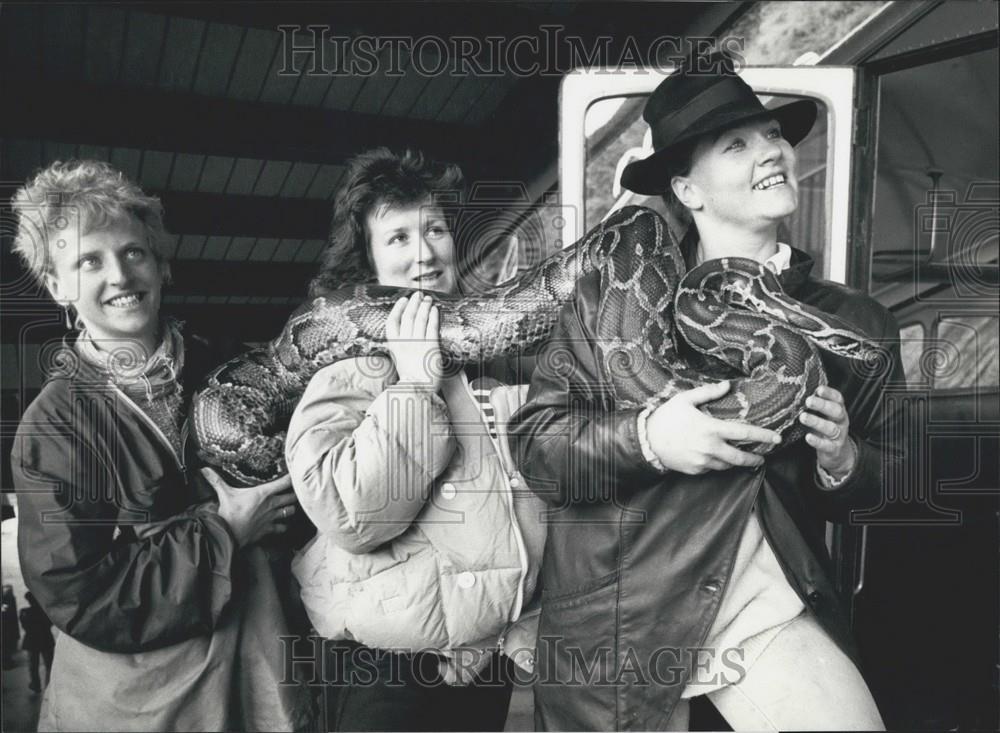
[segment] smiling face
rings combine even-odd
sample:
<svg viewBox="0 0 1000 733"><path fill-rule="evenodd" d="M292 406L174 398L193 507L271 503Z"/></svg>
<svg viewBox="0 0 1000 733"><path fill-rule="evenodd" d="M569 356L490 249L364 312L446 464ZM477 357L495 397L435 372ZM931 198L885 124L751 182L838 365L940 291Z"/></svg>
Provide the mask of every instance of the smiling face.
<svg viewBox="0 0 1000 733"><path fill-rule="evenodd" d="M716 135L706 136L695 148L689 175L673 179L674 189L681 201L691 209L700 230L704 225L754 231L775 227L780 220L794 212L798 204L795 151L782 136L779 124L773 119L765 118L746 122Z"/></svg>
<svg viewBox="0 0 1000 733"><path fill-rule="evenodd" d="M49 246L53 272L46 276L46 284L54 299L62 305L73 306L100 349L110 342L139 342L149 355L155 350L163 272L151 248L145 227L133 217L114 221L106 227L81 234L76 222L52 234Z"/></svg>
<svg viewBox="0 0 1000 733"><path fill-rule="evenodd" d="M404 208L377 207L367 216L368 244L376 276L381 285L454 293L457 289L457 277L453 239L442 211L437 207L427 203Z"/></svg>

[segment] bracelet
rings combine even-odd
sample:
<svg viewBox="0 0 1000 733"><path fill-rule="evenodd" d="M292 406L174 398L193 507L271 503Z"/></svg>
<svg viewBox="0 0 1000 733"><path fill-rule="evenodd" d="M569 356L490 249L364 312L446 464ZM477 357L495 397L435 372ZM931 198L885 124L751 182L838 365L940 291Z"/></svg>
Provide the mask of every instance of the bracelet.
<svg viewBox="0 0 1000 733"><path fill-rule="evenodd" d="M666 473L668 470L654 453L648 440L647 421L653 410L652 405L648 405L639 412L637 419L637 433L640 446L643 456L646 460L653 468L662 473Z"/></svg>
<svg viewBox="0 0 1000 733"><path fill-rule="evenodd" d="M851 447L853 455L851 463L851 467L845 474L838 478L834 476L824 468L817 463L816 467L821 482L826 486L830 488L836 488L845 483L855 470L859 455L859 450L853 438L849 436L848 443Z"/></svg>

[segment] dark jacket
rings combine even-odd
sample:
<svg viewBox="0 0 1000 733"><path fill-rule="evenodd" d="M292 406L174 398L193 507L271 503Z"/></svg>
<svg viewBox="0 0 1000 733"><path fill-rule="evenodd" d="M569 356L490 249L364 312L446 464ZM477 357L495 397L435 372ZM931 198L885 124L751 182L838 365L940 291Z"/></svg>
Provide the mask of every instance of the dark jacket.
<svg viewBox="0 0 1000 733"><path fill-rule="evenodd" d="M541 729L662 729L692 673L693 650L704 643L726 589L740 538L755 501L765 534L790 583L832 638L855 659L847 618L832 582L832 569L824 541L824 520L844 521L852 509L878 505L883 461L896 454L881 443L889 416L880 397L887 379L902 379L896 322L888 311L863 294L843 286L810 278L811 258L794 249L791 267L780 278L788 294L844 319L871 336L887 340L888 362L865 367L825 353L821 356L831 385L845 394L852 434L859 448L858 463L848 480L835 490L822 489L816 476L815 452L802 440L769 455L764 470L734 469L695 476L657 472L642 456L636 425L639 409L615 409L602 369L595 332L600 286L596 272L579 281L575 301L567 305L547 347L540 355L527 403L510 424L515 456L529 485L552 506L542 574L543 604L537 655L536 722Z"/></svg>
<svg viewBox="0 0 1000 733"><path fill-rule="evenodd" d="M212 491L173 449L152 422L111 385L101 371L79 358L73 347L66 347L66 357L21 418L11 459L19 501L18 551L25 583L57 627L82 643L105 652L130 653L153 650L214 631L233 593L231 571L236 544L229 527L205 501L214 497ZM208 370L222 361L194 339L187 338L182 382L185 388L185 404ZM145 533L151 523L162 523L161 531Z"/></svg>
<svg viewBox="0 0 1000 733"><path fill-rule="evenodd" d="M22 642L22 648L26 650L45 651L51 650L54 645L54 639L51 630L51 622L42 609L35 605L30 605L20 611L19 618L21 625L24 630L24 638Z"/></svg>

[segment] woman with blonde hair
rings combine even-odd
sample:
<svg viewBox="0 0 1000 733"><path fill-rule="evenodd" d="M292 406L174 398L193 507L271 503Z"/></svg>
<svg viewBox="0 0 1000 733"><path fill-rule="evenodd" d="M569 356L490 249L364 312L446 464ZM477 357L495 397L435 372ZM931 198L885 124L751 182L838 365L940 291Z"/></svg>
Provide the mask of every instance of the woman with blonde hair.
<svg viewBox="0 0 1000 733"><path fill-rule="evenodd" d="M256 683L250 696L245 683L256 661L241 652L240 637L249 629L244 557L259 539L282 532L296 508L287 477L255 488L231 490L214 474L197 474L195 456L186 449L184 424L192 389L218 361L197 339L186 339L179 323L160 317L161 293L169 274L161 204L108 164L94 161L56 162L33 177L13 198L18 225L14 248L29 271L66 312L66 321L80 333L65 345L43 389L21 417L12 457L19 507L18 549L25 582L60 632L39 724L40 730L173 730L290 729L301 712L288 692Z"/></svg>
<svg viewBox="0 0 1000 733"><path fill-rule="evenodd" d="M812 276L813 258L779 239L779 224L798 207L795 145L808 135L818 110L808 99L767 109L724 56L693 59L659 85L644 107L656 152L624 169L621 185L637 193L662 196L691 225L678 250L688 268L714 259L724 268L728 257L752 260L776 276L786 295L888 346L884 370L862 370L838 355L820 354L828 383L813 390L796 416L804 439L793 441L759 425L715 418L701 407L732 392L746 404L749 398L724 379L679 392L662 402L619 407L604 358L614 346L598 330L604 291L597 275L583 278L545 350L563 349L558 365L543 351L526 406L511 420L519 466L535 487L558 487L541 495L561 510L563 521L550 527L544 563L538 682L535 689L537 727L545 730L688 729L689 699L706 694L734 730L883 729L880 713L864 680L824 540L823 520L846 521L852 509L878 505L883 466L898 458L891 406L883 397L887 383L902 380L897 326L891 313L865 294ZM604 680L573 683L579 660L600 657L607 659ZM654 214L634 206L615 214L629 226ZM757 353L770 347L771 329L759 329L749 341ZM749 449L754 444L775 446L765 457Z"/></svg>

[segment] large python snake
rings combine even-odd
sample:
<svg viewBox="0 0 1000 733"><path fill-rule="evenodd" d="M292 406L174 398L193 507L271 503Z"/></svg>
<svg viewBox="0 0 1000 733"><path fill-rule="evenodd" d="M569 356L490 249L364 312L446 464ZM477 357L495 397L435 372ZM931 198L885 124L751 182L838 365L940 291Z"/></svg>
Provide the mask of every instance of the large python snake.
<svg viewBox="0 0 1000 733"><path fill-rule="evenodd" d="M600 271L601 287L597 331L604 372L619 408L660 403L682 390L729 378L733 385L724 397L703 407L714 417L745 421L782 432L786 444L802 436L797 421L806 397L827 380L816 347L853 359L873 358L878 347L848 324L787 297L773 273L757 261L732 257L706 262L687 272L679 249L664 220L651 209L630 206L615 213L572 246L558 252L513 281L471 296L434 295L441 314L441 349L446 358L458 363L529 353L546 341L563 305L573 297L578 278ZM200 456L238 483L254 485L284 474L284 428L309 379L321 368L342 359L385 352L385 321L394 302L408 290L370 285L358 285L331 292L299 307L275 341L224 364L211 373L192 404L193 429ZM559 345L545 352L558 368ZM761 454L773 446L748 446Z"/></svg>

